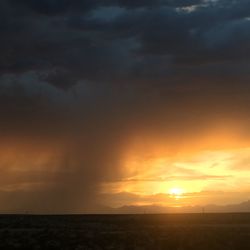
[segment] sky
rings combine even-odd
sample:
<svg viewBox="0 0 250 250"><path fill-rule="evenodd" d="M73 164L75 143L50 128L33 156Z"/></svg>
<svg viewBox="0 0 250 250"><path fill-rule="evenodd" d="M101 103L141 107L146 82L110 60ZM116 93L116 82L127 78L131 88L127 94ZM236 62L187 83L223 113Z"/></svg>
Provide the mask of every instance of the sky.
<svg viewBox="0 0 250 250"><path fill-rule="evenodd" d="M101 207L112 207L152 205L180 207L213 204L224 205L243 202L250 199L250 36L250 2L246 0L94 0L1 0L0 5L0 195L0 212L63 213L79 213L101 211Z"/></svg>

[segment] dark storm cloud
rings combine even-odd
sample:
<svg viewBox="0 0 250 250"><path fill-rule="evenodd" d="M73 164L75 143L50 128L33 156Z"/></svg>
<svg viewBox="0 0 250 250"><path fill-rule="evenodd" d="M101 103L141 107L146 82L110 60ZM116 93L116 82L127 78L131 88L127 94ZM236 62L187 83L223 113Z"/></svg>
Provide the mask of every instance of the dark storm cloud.
<svg viewBox="0 0 250 250"><path fill-rule="evenodd" d="M11 0L12 5L19 7L21 6L37 13L47 15L51 15L60 14L73 11L81 11L85 12L91 10L95 8L106 6L120 6L126 8L155 7L166 6L177 7L181 7L195 5L203 3L203 0L140 0L136 1L128 0L109 0L105 1L91 0L77 0L73 1L67 0L52 0L54 1L48 0L39 1L33 0L25 0L21 1L15 0Z"/></svg>
<svg viewBox="0 0 250 250"><path fill-rule="evenodd" d="M192 133L199 134L206 130L211 121L219 117L225 118L232 117L244 122L249 110L249 83L250 6L249 1L204 1L200 0L178 1L163 0L155 1L148 0L134 1L113 0L107 1L56 1L12 0L0 2L0 88L1 136L4 140L27 145L15 150L19 151L26 147L31 148L37 144L44 144L50 149L58 148L60 152L59 160L54 163L58 169L46 183L46 176L51 174L46 170L52 159L46 149L36 149L47 161L42 172L32 172L24 178L21 173L6 180L9 189L13 184L13 179L21 184L32 179L39 183L45 183L46 188L40 196L52 202L57 197L56 206L67 209L79 207L75 203L85 202L98 191L98 184L104 181L116 179L121 175L121 161L125 149L136 134L153 133L171 143L176 139L190 138ZM24 204L36 207L35 195L25 191L22 195ZM35 159L31 159L26 165L43 167L34 163ZM10 165L11 156L0 166ZM49 186L52 178L55 185ZM29 159L27 151L23 153ZM71 174L65 174L69 169ZM11 176L11 171L5 174Z"/></svg>
<svg viewBox="0 0 250 250"><path fill-rule="evenodd" d="M173 81L172 77L183 71L195 71L195 67L191 69L178 65L212 63L230 61L248 61L249 22L246 18L249 14L248 1L223 1L203 3L197 2L188 4L196 4L193 10L179 9L169 4L171 1L161 1L153 8L124 8L130 5L128 1L119 3L110 1L104 4L100 1L38 1L12 1L2 3L4 12L2 18L2 37L1 41L2 53L0 68L2 72L21 72L29 70L50 70L49 81L64 87L73 85L80 79L114 82L131 81L137 77L144 80L148 78L148 71L154 77L159 77L166 81ZM49 16L39 15L30 10L36 6L37 11L47 5ZM64 10L58 14L52 12L58 8ZM150 3L141 1L141 5L145 7ZM181 1L172 1L173 3L182 5Z"/></svg>
<svg viewBox="0 0 250 250"><path fill-rule="evenodd" d="M98 1L94 0L85 0L87 1L77 0L73 1L67 0L45 0L41 1L31 0L25 0L21 1L15 0L11 0L11 5L17 7L21 7L26 8L31 11L33 11L40 14L49 15L61 14L67 12L80 10L82 11L86 11L98 5Z"/></svg>

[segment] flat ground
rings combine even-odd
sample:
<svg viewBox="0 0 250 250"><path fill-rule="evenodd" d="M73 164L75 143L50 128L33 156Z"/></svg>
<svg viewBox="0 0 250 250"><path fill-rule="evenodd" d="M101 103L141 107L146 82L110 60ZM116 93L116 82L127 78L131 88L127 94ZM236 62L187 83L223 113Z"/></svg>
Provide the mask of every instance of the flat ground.
<svg viewBox="0 0 250 250"><path fill-rule="evenodd" d="M0 215L0 249L6 250L11 249L42 249L51 250L58 249L62 250L67 249L115 249L113 250L125 249L129 250L138 249L158 250L158 249L181 250L187 249L202 250L244 250L250 249L250 213L240 214L235 213L233 214L175 214L147 215L43 215Z"/></svg>

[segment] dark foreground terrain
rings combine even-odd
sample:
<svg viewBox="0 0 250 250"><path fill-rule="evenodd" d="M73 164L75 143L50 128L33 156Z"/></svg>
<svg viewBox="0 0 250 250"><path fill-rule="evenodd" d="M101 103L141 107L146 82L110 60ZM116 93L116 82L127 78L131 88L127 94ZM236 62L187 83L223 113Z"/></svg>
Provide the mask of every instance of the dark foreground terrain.
<svg viewBox="0 0 250 250"><path fill-rule="evenodd" d="M146 249L155 250L159 249L182 250L180 249L211 250L239 250L250 249L250 214L169 214L165 215L61 215L55 216L39 215L4 215L0 216L0 250L17 249L23 249L27 250L32 249L78 249L112 249L116 250L123 249Z"/></svg>

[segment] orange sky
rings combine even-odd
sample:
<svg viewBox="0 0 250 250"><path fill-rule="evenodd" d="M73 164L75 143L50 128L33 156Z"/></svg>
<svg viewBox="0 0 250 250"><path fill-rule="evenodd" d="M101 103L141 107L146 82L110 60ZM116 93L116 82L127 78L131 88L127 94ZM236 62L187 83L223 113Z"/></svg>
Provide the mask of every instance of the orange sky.
<svg viewBox="0 0 250 250"><path fill-rule="evenodd" d="M240 133L233 133L229 134L227 130L218 130L216 133L192 139L184 140L181 144L178 139L169 146L168 141L149 138L138 138L130 149L124 160L124 176L119 180L112 182L103 183L102 193L113 194L115 199L110 198L108 202L115 206L128 205L148 205L155 204L169 206L204 205L212 203L224 205L227 204L240 202L250 198L250 183L249 179L250 149L247 139L240 136ZM181 190L179 195L171 193L173 189ZM133 194L130 201L129 194ZM127 196L125 200L123 196Z"/></svg>

